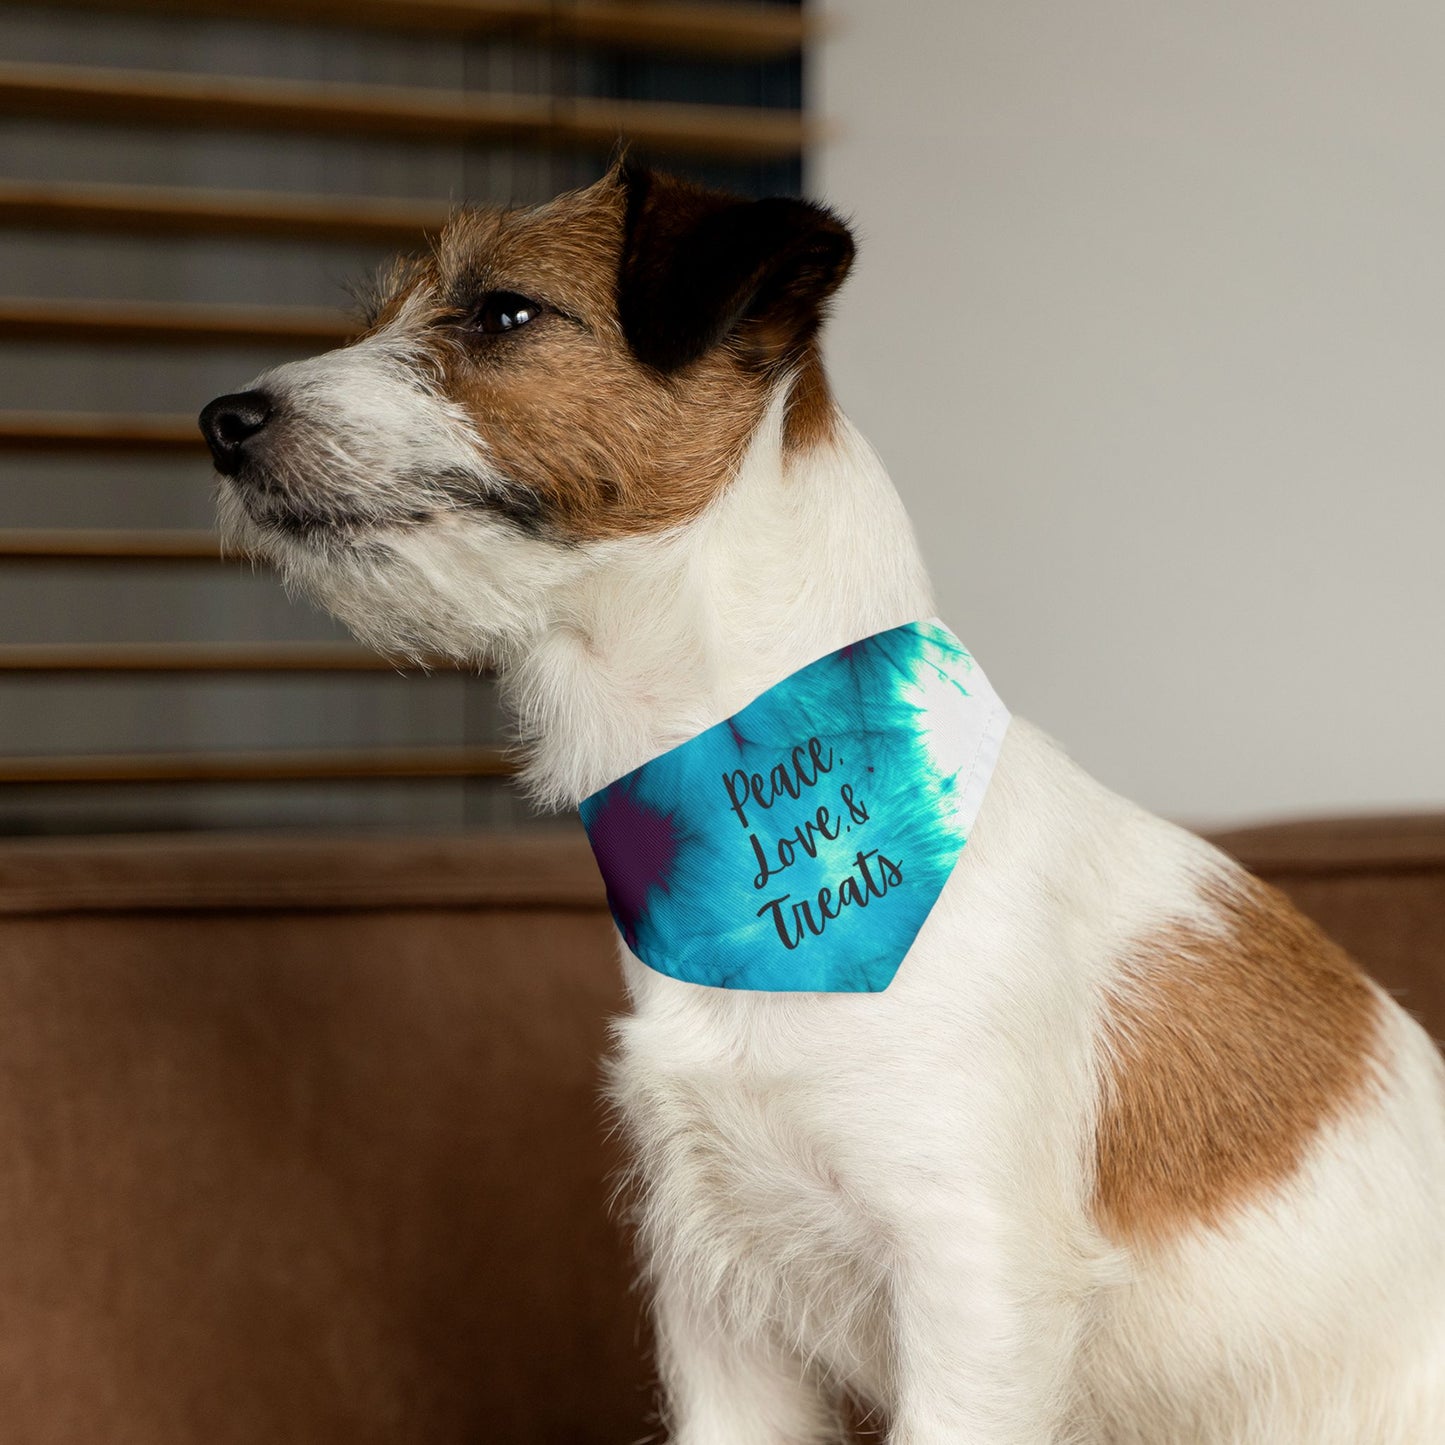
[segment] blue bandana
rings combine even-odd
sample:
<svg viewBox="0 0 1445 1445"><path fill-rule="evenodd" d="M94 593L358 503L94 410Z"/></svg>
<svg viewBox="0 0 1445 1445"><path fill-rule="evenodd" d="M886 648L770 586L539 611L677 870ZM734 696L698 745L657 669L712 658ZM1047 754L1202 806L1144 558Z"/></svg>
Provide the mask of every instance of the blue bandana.
<svg viewBox="0 0 1445 1445"><path fill-rule="evenodd" d="M610 910L628 946L643 963L676 979L708 986L772 991L879 992L890 984L957 862L987 789L1009 716L967 651L940 622L899 626L833 652L784 679L737 713L604 787L581 802L580 813L606 885Z"/></svg>

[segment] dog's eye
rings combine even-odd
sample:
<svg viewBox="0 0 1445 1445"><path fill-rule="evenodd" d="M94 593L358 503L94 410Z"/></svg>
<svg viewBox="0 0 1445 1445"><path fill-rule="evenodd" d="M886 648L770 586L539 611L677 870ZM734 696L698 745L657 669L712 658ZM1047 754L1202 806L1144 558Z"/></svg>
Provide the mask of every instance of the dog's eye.
<svg viewBox="0 0 1445 1445"><path fill-rule="evenodd" d="M544 309L541 304L518 293L506 291L495 291L486 294L472 314L472 324L482 333L490 335L512 331L535 319Z"/></svg>

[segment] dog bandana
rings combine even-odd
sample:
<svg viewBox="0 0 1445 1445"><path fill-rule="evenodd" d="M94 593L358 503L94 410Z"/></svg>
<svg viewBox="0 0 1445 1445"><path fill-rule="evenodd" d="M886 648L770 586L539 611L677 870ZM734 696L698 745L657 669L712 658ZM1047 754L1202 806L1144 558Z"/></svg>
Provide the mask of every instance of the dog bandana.
<svg viewBox="0 0 1445 1445"><path fill-rule="evenodd" d="M879 992L891 982L957 862L989 784L1009 716L969 653L941 623L927 620L880 632L819 659L779 682L737 713L586 797L579 810L605 882L612 915L629 948L645 965L679 980L716 987L770 991Z"/></svg>

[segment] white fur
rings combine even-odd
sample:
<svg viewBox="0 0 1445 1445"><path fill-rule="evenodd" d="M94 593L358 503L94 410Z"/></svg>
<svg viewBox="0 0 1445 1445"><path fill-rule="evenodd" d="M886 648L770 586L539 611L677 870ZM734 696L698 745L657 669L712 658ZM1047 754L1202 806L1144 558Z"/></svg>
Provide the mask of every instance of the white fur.
<svg viewBox="0 0 1445 1445"><path fill-rule="evenodd" d="M1423 1445L1445 1439L1445 1093L1434 1047L1390 1002L1380 1096L1319 1137L1303 1170L1283 1191L1244 1207L1220 1233L1199 1228L1154 1255L1112 1246L1090 1217L1093 1125L1099 1105L1100 1013L1131 943L1168 920L1208 920L1199 885L1231 867L1207 845L1108 794L1027 724L1015 721L966 853L892 986L882 995L773 995L701 989L652 972L622 951L634 1011L618 1024L612 1092L635 1149L648 1273L654 1289L669 1421L675 1445L801 1445L835 1439L834 1403L844 1389L880 1407L896 1445ZM669 535L562 548L471 512L387 532L361 553L261 533L233 506L231 524L373 642L496 660L530 752L530 786L549 804L568 805L659 751L719 720L798 667L856 638L934 613L908 520L875 454L845 422L834 443L784 462L780 393L732 484L699 520ZM438 404L422 387L398 400L368 392L370 471L397 474L395 417ZM345 397L354 377L323 362L274 375L272 386Z"/></svg>

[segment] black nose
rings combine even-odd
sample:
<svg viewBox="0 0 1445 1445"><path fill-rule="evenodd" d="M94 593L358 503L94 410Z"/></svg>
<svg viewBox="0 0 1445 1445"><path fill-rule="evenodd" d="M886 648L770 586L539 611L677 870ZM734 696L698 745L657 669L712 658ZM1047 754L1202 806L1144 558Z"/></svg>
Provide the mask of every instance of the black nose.
<svg viewBox="0 0 1445 1445"><path fill-rule="evenodd" d="M272 414L272 399L265 393L257 390L222 396L210 402L200 413L199 424L213 457L217 471L228 476L235 475L241 467L246 442L265 427Z"/></svg>

